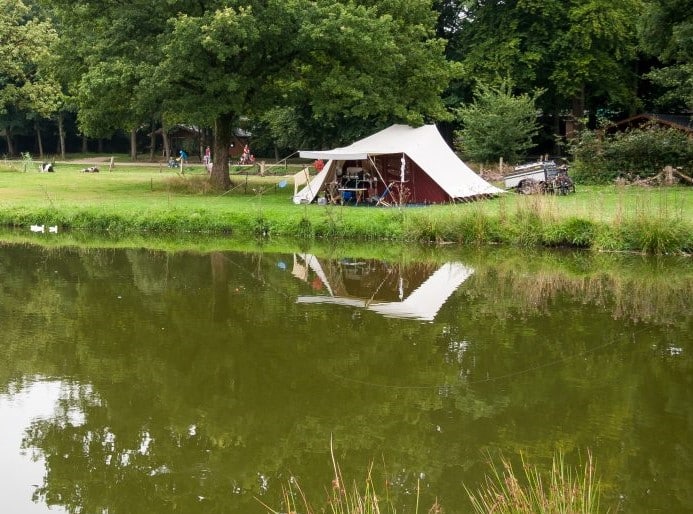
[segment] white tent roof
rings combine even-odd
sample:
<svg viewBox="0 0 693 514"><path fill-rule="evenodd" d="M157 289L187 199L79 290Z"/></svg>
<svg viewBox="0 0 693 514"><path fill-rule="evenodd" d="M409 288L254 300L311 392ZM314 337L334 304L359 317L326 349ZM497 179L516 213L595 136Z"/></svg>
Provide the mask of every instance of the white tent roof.
<svg viewBox="0 0 693 514"><path fill-rule="evenodd" d="M490 184L475 173L463 162L456 155L443 139L435 125L426 125L416 128L404 125L392 125L392 126L345 147L322 151L299 151L300 157L305 158L339 161L350 160L364 160L371 156L390 154L405 154L435 181L452 199L461 199L481 195L495 195L504 191ZM295 204L312 200L319 189L319 185L315 183L303 189L294 199ZM316 179L324 174L320 173Z"/></svg>
<svg viewBox="0 0 693 514"><path fill-rule="evenodd" d="M358 298L333 296L330 289L330 296L299 296L296 303L305 303L334 304L367 309L388 317L416 319L426 321L433 321L438 312L453 292L468 278L473 274L474 270L458 262L450 262L443 265L406 298L399 302L380 302ZM313 256L306 256L306 263L311 261L307 258Z"/></svg>

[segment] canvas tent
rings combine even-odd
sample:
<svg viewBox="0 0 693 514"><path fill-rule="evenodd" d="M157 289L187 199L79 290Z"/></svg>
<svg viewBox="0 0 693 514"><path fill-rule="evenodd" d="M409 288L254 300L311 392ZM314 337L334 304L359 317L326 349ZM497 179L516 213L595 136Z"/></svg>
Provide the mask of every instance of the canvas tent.
<svg viewBox="0 0 693 514"><path fill-rule="evenodd" d="M299 151L300 158L327 160L324 169L293 197L294 204L312 203L321 191L328 191L338 185L340 177L348 169L366 169L373 178L373 190L368 193L388 202L426 204L466 200L498 194L503 192L480 177L458 158L442 137L434 124L415 128L404 125L393 125L388 128L353 143L346 147L320 151Z"/></svg>

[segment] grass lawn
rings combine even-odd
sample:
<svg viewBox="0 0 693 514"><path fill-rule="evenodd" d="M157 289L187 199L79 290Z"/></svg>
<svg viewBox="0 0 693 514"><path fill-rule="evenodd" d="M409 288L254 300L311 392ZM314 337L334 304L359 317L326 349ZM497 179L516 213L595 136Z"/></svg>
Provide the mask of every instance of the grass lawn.
<svg viewBox="0 0 693 514"><path fill-rule="evenodd" d="M66 228L115 231L228 232L239 234L352 239L373 239L500 242L545 246L573 246L644 251L652 244L661 251L690 251L693 228L693 187L651 188L612 186L578 186L576 194L565 196L526 196L509 193L495 199L462 204L421 207L389 208L296 205L292 204L294 169L286 169L287 175L255 176L232 170L233 189L223 194L209 190L204 167L192 164L183 176L175 169L160 165L118 163L112 172L102 163L100 173L81 173L85 163L56 163L56 173L22 172L22 162L0 162L0 225L19 226L35 223L59 224ZM640 224L643 232L663 232L664 241L620 241L629 234L610 236L603 231Z"/></svg>

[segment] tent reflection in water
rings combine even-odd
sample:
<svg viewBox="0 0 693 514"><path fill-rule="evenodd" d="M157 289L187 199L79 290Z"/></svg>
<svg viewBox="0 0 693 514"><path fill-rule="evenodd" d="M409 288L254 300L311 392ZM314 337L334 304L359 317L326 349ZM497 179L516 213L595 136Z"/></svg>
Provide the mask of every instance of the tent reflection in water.
<svg viewBox="0 0 693 514"><path fill-rule="evenodd" d="M292 274L297 278L311 285L317 294L299 296L296 303L309 304L334 304L369 310L388 317L405 318L427 321L433 321L439 310L464 281L473 274L474 270L458 262L449 262L442 265L418 264L402 267L395 266L379 261L357 261L345 259L338 261L321 261L312 254L295 254Z"/></svg>
<svg viewBox="0 0 693 514"><path fill-rule="evenodd" d="M498 195L504 191L488 183L462 162L443 139L435 125L426 125L416 128L403 125L394 125L343 148L318 151L299 151L302 158L327 160L323 170L310 180L306 186L293 196L294 204L311 203L322 193L334 200L336 190L344 193L337 200L343 202L345 192L359 192L361 201L378 205L431 204L473 200Z"/></svg>

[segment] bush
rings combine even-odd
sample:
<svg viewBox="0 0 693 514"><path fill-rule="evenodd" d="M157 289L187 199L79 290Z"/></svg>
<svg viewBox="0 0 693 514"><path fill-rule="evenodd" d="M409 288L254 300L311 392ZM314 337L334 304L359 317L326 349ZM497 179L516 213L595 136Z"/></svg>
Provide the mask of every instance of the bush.
<svg viewBox="0 0 693 514"><path fill-rule="evenodd" d="M474 103L457 109L456 113L464 126L463 130L455 131L456 145L466 158L482 162L495 162L502 156L506 162L515 162L528 150L535 146L533 140L538 131L535 102L541 91L532 96L527 94L513 95L508 83L493 87L482 84L476 89Z"/></svg>
<svg viewBox="0 0 693 514"><path fill-rule="evenodd" d="M684 168L684 173L691 171L693 159L693 142L682 132L672 128L662 128L654 124L639 128L599 137L599 133L594 131L583 131L577 139L573 141L570 149L575 161L571 173L576 181L583 183L601 184L611 182L620 177L630 180L654 177L667 165Z"/></svg>

